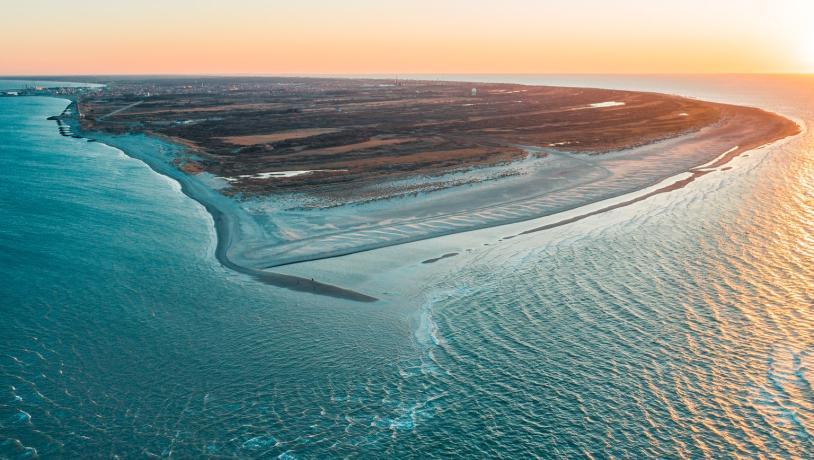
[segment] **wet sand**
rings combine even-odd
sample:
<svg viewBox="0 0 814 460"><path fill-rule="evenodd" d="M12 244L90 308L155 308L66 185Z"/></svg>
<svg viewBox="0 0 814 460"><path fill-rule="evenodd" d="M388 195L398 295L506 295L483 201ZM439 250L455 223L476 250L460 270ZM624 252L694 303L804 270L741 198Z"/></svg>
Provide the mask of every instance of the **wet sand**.
<svg viewBox="0 0 814 460"><path fill-rule="evenodd" d="M304 235L298 238L281 237L276 241L242 248L239 256L247 265L268 268L333 257L493 226L525 221L558 213L644 189L683 173L699 176L704 168L716 168L746 151L798 133L800 128L790 120L755 108L724 106L726 116L718 123L693 133L631 149L599 155L587 155L562 152L552 148L542 150L546 157L525 162L517 176L484 183L421 195L402 200L345 209L290 213L280 210L276 224L285 235ZM319 228L316 218L333 222L333 226L323 229Z"/></svg>
<svg viewBox="0 0 814 460"><path fill-rule="evenodd" d="M215 251L215 256L224 267L249 276L263 283L291 290L359 302L376 302L376 298L356 291L317 281L311 278L264 271L242 265L233 261L229 254L229 250L235 243L237 233L245 238L246 234L240 228L251 220L235 205L233 200L222 195L199 180L197 176L185 174L173 166L179 148L160 139L128 135L120 136L91 132L82 134L90 141L100 142L117 149L132 157L142 161L157 173L171 178L178 182L183 193L203 206L213 219L217 239ZM59 122L73 125L78 132L79 127L69 119Z"/></svg>
<svg viewBox="0 0 814 460"><path fill-rule="evenodd" d="M594 211L557 222L534 228L520 233L525 234L535 233L565 225L596 215L633 204L659 194L666 193L681 189L694 181L698 178L713 171L719 167L721 172L731 169L731 167L722 167L738 156L750 150L764 146L791 136L801 133L801 127L795 123L774 121L766 125L756 128L748 129L753 134L743 137L744 145L739 145L732 148L710 162L690 170L691 176L676 181L672 184L635 198ZM745 119L743 127L732 128L727 135L732 135L731 131L741 134L750 126Z"/></svg>
<svg viewBox="0 0 814 460"><path fill-rule="evenodd" d="M139 136L100 134L91 136L146 162L156 171L179 181L184 192L204 206L213 217L218 237L216 255L223 265L269 284L293 290L357 301L375 301L374 297L344 288L319 282L310 277L268 272L269 268L335 257L447 235L544 217L641 190L683 173L690 175L647 194L588 213L525 231L520 234L542 231L627 205L683 187L746 151L798 133L800 127L783 117L754 108L714 104L722 115L716 123L686 134L649 142L641 146L592 155L562 151L555 147L523 147L530 154L528 159L500 167L517 175L392 201L324 211L275 211L274 220L241 202L225 196L204 180L206 174L186 175L173 166L181 149L162 157L155 155ZM580 111L585 113L617 110L619 106ZM452 255L445 255L424 260L427 265ZM490 168L478 168L471 174L481 174Z"/></svg>

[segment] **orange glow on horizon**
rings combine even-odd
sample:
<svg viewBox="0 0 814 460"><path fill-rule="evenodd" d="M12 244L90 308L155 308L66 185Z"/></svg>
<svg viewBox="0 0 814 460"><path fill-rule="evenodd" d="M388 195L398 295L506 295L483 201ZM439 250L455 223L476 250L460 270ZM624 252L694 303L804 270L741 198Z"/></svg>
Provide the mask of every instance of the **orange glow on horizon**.
<svg viewBox="0 0 814 460"><path fill-rule="evenodd" d="M442 73L796 73L814 70L814 51L807 51L804 59L796 51L802 42L812 42L807 21L814 9L805 0L783 0L771 5L761 0L657 2L630 0L610 3L595 0L535 2L528 0L505 0L497 10L492 3L479 0L434 3L418 0L408 4L386 5L368 0L349 0L340 4L317 0L288 3L235 0L227 7L218 2L194 2L190 0L123 2L114 5L98 0L80 0L70 8L51 0L32 5L6 5L0 21L0 42L5 43L0 75L60 74L291 74Z"/></svg>

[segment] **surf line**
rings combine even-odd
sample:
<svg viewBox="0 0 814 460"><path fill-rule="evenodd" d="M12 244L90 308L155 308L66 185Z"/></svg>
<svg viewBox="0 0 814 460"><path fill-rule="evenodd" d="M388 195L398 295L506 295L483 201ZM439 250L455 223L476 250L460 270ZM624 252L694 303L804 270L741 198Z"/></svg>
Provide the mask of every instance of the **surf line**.
<svg viewBox="0 0 814 460"><path fill-rule="evenodd" d="M514 236L524 235L547 230L579 221L589 217L627 206L647 199L656 195L669 192L680 189L692 182L697 178L702 176L712 171L695 170L691 170L692 175L684 179L677 181L670 185L629 200L602 208L601 209L553 223L541 226L521 232Z"/></svg>
<svg viewBox="0 0 814 460"><path fill-rule="evenodd" d="M262 283L300 292L309 292L314 294L366 303L377 302L377 298L352 290L302 277L272 272L246 267L233 262L227 255L230 223L227 215L218 208L204 200L200 200L185 191L188 196L197 201L210 213L214 220L217 237L215 255L224 267L250 276ZM184 182L180 182L184 191L185 187Z"/></svg>
<svg viewBox="0 0 814 460"><path fill-rule="evenodd" d="M380 299L356 291L302 277L266 271L243 266L232 261L228 256L227 251L231 237L231 227L235 224L227 213L223 211L215 204L202 195L196 194L189 178L182 174L174 174L175 171L160 161L148 155L140 155L129 152L123 148L100 141L83 132L82 135L74 134L70 137L85 139L89 142L97 142L102 143L122 152L126 155L144 163L156 173L167 177L179 183L183 194L202 205L212 217L215 225L216 241L215 257L224 267L249 276L262 283L299 292L308 292L318 295L360 302L375 302ZM76 101L71 100L69 104L60 115L48 118L57 122L59 128L66 126L74 132L81 132L78 120L75 115L78 111L76 107ZM76 108L69 112L72 107Z"/></svg>
<svg viewBox="0 0 814 460"><path fill-rule="evenodd" d="M700 177L714 171L714 169L727 163L740 154L740 146L735 146L720 155L714 159L700 166L695 167L689 170L690 176L675 182L669 185L619 203L613 204L597 210L552 223L530 229L504 239L512 238L516 236L529 234L551 229L579 221L583 219L607 212L634 204L660 194L671 192L685 187Z"/></svg>

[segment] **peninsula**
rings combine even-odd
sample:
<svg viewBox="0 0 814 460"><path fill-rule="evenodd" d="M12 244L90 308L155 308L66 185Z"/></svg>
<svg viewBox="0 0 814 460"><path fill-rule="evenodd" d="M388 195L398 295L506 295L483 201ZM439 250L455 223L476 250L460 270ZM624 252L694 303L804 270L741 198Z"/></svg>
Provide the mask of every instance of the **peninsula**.
<svg viewBox="0 0 814 460"><path fill-rule="evenodd" d="M801 127L787 118L758 109L703 101L671 95L616 90L434 81L316 78L121 77L114 79L94 78L106 87L76 94L65 114L56 117L63 134L103 141L147 162L157 171L177 178L186 192L214 214L219 236L218 257L231 268L286 287L354 298L357 294L305 279L294 280L267 272L268 268L337 256L459 232L541 217L642 190L676 176L675 183L650 194L678 189L708 172L728 170L722 165L744 152L798 133Z"/></svg>
<svg viewBox="0 0 814 460"><path fill-rule="evenodd" d="M710 103L662 94L592 89L429 81L344 79L284 78L164 78L108 81L104 90L79 99L83 130L156 134L186 146L199 158L181 164L188 173L209 172L230 182L225 194L269 195L281 192L303 192L343 201L356 199L360 193L389 197L407 187L378 187L374 194L368 186L416 176L435 176L472 168L505 164L528 156L524 145L590 155L623 150L688 133L723 122L753 124L755 140L777 130L793 129L787 121L759 110Z"/></svg>

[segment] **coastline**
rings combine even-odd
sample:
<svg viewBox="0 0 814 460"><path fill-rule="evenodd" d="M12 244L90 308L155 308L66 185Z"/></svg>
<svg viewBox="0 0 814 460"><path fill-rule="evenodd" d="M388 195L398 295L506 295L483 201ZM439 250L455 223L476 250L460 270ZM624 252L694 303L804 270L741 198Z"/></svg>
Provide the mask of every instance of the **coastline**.
<svg viewBox="0 0 814 460"><path fill-rule="evenodd" d="M362 303L268 285L221 263L218 244L240 249L251 228L238 227L290 219L276 207L261 220L260 207L243 199L216 200L217 208L240 213L221 217L191 199L180 183L133 156L139 152L182 172L196 153L149 136L114 136L110 143L74 137L48 117L61 112L67 102L56 98L0 98L2 185L4 279L6 402L2 419L10 430L0 450L10 456L83 456L96 451L128 456L376 456L378 451L406 457L451 449L495 454L656 456L755 453L805 456L809 446L795 417L812 408L804 394L814 356L807 351L814 342L814 268L810 221L814 213L814 95L805 86L784 92L768 86L769 76L750 83L707 84L724 102L747 103L802 120L803 133L763 146L740 146L735 138L713 144L684 171L647 188L545 217L274 269L275 273L339 286L380 299ZM548 156L546 162L583 163L591 172L631 154L614 152L600 162L565 153ZM199 173L182 178L219 191L217 177ZM455 187L473 196L494 186L480 183ZM398 200L381 201L382 213L403 206ZM328 217L354 214L354 206ZM238 228L221 230L227 219Z"/></svg>
<svg viewBox="0 0 814 460"><path fill-rule="evenodd" d="M215 258L225 267L237 272L250 276L266 284L291 290L310 293L359 302L376 302L376 298L362 293L307 278L258 270L235 263L230 257L229 252L235 241L234 236L242 226L250 223L250 217L240 215L241 211L234 201L222 195L195 177L184 173L173 165L172 161L184 148L153 136L133 135L113 135L97 132L83 132L75 118L61 118L61 123L70 126L71 137L88 139L90 141L102 143L144 163L157 173L170 178L179 183L182 193L205 208L212 218L216 235ZM74 103L70 101L67 109Z"/></svg>
<svg viewBox="0 0 814 460"><path fill-rule="evenodd" d="M611 228L624 227L649 219L662 208L665 212L674 207L684 207L704 196L710 187L717 189L755 175L756 169L807 133L807 126L802 122L804 130L800 136L788 137L770 144L752 149L737 157L733 161L694 180L707 182L694 187L689 183L681 183L688 191L675 194L653 192L671 187L693 176L688 171L677 174L651 186L620 196L531 220L459 233L335 258L279 267L277 271L298 276L310 276L369 292L383 299L408 298L419 304L430 302L427 297L446 290L415 291L412 286L455 286L459 283L456 273L485 261L512 260L536 249L565 241L584 241ZM548 227L537 232L529 231L540 227Z"/></svg>
<svg viewBox="0 0 814 460"><path fill-rule="evenodd" d="M700 177L716 170L723 171L730 169L726 165L734 159L748 152L765 148L782 143L807 132L807 128L801 120L796 120L791 117L774 112L766 111L791 121L797 125L798 129L797 133L782 136L769 140L762 144L745 146L737 146L706 163L691 169L685 174L680 174L666 181L675 180L671 184L662 186L657 189L639 195L621 202L612 204L593 211L564 219L553 223L536 227L503 239L509 239L514 237L543 231L572 223L596 215L634 204L660 194L674 191L685 187Z"/></svg>
<svg viewBox="0 0 814 460"><path fill-rule="evenodd" d="M530 174L521 187L496 187L485 184L437 193L436 201L465 200L465 209L435 214L427 212L425 217L414 217L422 198L415 197L411 208L401 204L385 209L374 209L385 223L328 232L278 244L255 246L240 255L247 264L263 269L341 256L453 234L526 221L559 213L645 189L679 174L696 170L738 145L726 161L746 151L800 132L799 126L786 117L767 116L768 112L756 108L724 105L739 113L741 118L731 117L720 124L702 129L698 132L628 150L593 156L566 153L548 149L548 156L571 162L567 169L542 171L538 176ZM507 196L502 202L484 204L484 196L489 194ZM764 122L763 126L753 127L755 122ZM502 183L509 184L516 179L511 178ZM365 209L356 208L353 212L360 213ZM402 220L400 214L412 217ZM768 126L772 120L776 126Z"/></svg>
<svg viewBox="0 0 814 460"><path fill-rule="evenodd" d="M62 118L70 127L73 137L83 137L93 141L101 142L145 163L156 172L176 180L180 185L183 193L203 206L212 217L215 229L217 242L215 255L219 262L227 268L250 276L264 283L288 289L356 301L371 302L378 299L362 293L329 284L322 283L307 277L264 271L268 268L348 255L380 248L469 231L527 221L578 209L608 199L631 193L629 189L614 196L600 196L580 204L544 214L527 216L498 223L484 222L482 226L460 229L453 227L443 232L392 241L376 242L349 250L341 248L332 252L324 252L318 257L297 257L285 263L265 264L263 258L281 247L263 242L263 230L258 228L256 223L234 199L225 196L196 176L187 174L179 170L172 161L189 148L155 136L126 134L119 135L96 132L81 132L76 117ZM693 174L670 185L636 198L554 224L528 230L520 234L543 230L631 204L646 199L655 194L668 192L683 187L705 173L704 167L719 167L742 153L800 133L801 129L798 124L797 133L779 133L774 136L767 136L760 142L745 145L723 155L708 153L705 162L688 170L674 172L673 176L688 172ZM663 181L664 177L651 178L647 185L636 189L641 190ZM259 256L247 253L258 251L258 244L261 249ZM660 146L666 140L647 147ZM160 144L163 148L153 149ZM472 213L479 211L473 208Z"/></svg>

